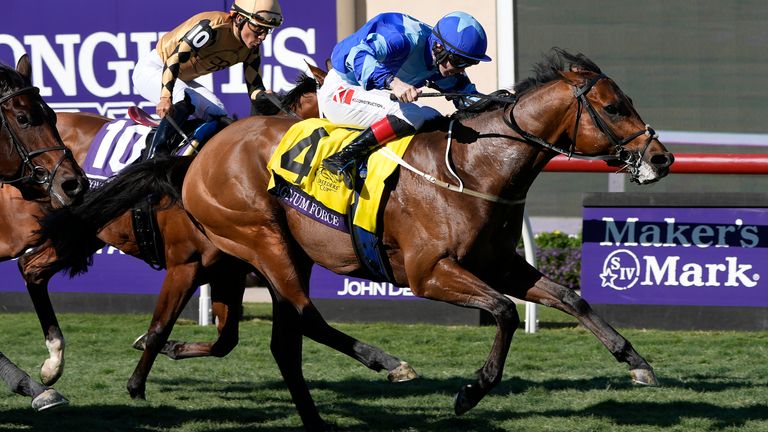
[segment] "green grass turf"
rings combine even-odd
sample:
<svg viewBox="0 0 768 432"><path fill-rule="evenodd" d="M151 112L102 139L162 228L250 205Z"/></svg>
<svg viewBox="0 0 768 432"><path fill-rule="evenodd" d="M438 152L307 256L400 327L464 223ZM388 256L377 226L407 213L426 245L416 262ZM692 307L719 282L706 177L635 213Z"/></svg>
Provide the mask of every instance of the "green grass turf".
<svg viewBox="0 0 768 432"><path fill-rule="evenodd" d="M336 324L342 331L383 348L409 362L421 376L410 383L393 384L347 357L304 339L304 373L323 418L341 430L416 431L768 431L768 332L686 332L621 330L654 367L663 386L654 389L632 385L625 365L617 363L592 335L563 314L543 308L539 316L544 328L536 334L516 333L501 383L476 407L460 418L453 414L453 394L469 381L488 355L494 333L494 327L381 324ZM158 357L147 386L147 402L131 401L124 387L141 353L129 346L148 327L149 315L59 314L67 342L65 374L55 387L73 402L69 407L37 415L29 407L29 400L0 388L0 430L155 431L273 431L300 430L301 424L269 350L271 326L269 305L249 304L242 323L240 344L228 357L177 361ZM47 354L34 314L0 314L0 350L36 378L38 367ZM208 340L215 338L215 327L199 327L188 320L175 326L173 339Z"/></svg>

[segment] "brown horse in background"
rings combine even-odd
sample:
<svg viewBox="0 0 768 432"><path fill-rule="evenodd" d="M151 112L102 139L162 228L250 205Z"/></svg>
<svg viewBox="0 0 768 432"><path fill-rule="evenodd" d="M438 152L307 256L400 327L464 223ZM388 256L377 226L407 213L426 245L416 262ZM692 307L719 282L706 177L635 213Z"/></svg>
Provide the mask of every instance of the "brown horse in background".
<svg viewBox="0 0 768 432"><path fill-rule="evenodd" d="M238 344L238 323L241 313L246 274L252 270L250 266L218 251L195 226L181 207L167 199L156 203L158 225L163 239L167 272L149 330L135 345L144 351L128 383L129 394L135 398L144 398L147 378L157 354L161 352L174 359L207 356L224 356ZM24 254L20 260L20 266L44 333L49 354L41 369L41 376L46 383L54 383L63 374L65 342L48 295L48 281L61 268L68 268L73 275L84 269L82 260L107 243L130 255L141 257L133 232L130 212L124 212L96 233L79 230L79 224L70 224L63 218L56 219L61 225L49 228L69 237L78 247L77 257L56 251L47 243ZM191 343L173 341L166 343L176 320L199 284L210 283L212 287L213 310L218 319L219 338L215 342ZM403 361L337 332L323 323L319 323L318 338L325 338L332 347L357 359L373 370L387 369L391 381L404 381L416 375ZM84 160L89 146L97 132L110 119L86 113L61 113L59 125L64 140L80 161ZM297 87L283 97L283 107L300 116L317 116L316 83L311 77L300 77ZM36 218L30 216L22 229L0 228L0 253L9 258L18 255L37 240L33 233L39 226ZM172 177L177 170L184 172L189 161L176 158L179 168L163 169L163 174ZM0 207L10 214L15 204L0 193ZM31 206L25 211L38 216L42 215L42 210ZM69 261L56 261L62 255L78 264L69 267ZM110 188L108 184L99 190L109 198Z"/></svg>
<svg viewBox="0 0 768 432"><path fill-rule="evenodd" d="M17 71L0 63L0 156L0 184L9 184L18 188L25 199L38 201L42 204L57 207L69 205L76 201L87 188L87 180L68 149L64 146L56 128L56 115L39 95L39 89L31 85L31 68L28 56L24 55L18 60Z"/></svg>
<svg viewBox="0 0 768 432"><path fill-rule="evenodd" d="M19 59L15 70L0 63L0 187L7 183L12 186L0 190L20 206L19 212L0 214L0 227L13 227L30 222L32 216L23 210L25 206L40 207L60 207L76 202L87 189L87 180L68 149L64 146L55 127L56 115L39 95L39 89L31 85L31 65L26 54ZM0 378L8 384L13 392L32 397L32 407L39 411L67 404L68 400L62 396L54 389L40 386L0 352ZM14 244L20 242L16 236L8 240Z"/></svg>

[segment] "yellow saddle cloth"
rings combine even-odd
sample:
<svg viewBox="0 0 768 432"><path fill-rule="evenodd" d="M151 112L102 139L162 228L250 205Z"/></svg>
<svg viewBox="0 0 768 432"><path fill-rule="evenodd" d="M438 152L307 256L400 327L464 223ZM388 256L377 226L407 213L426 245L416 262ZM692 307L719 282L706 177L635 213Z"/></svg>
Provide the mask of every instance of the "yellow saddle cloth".
<svg viewBox="0 0 768 432"><path fill-rule="evenodd" d="M297 123L288 130L268 163L268 168L272 174L268 188L273 193L276 186L275 176L300 189L333 211L346 215L353 198L353 191L346 187L340 176L328 172L320 165L323 159L333 154L351 142L361 131L347 126L330 123L327 119L309 119ZM373 233L376 233L376 221L385 181L396 170L397 164L378 152L373 152L369 158L367 176L360 192L353 224ZM393 152L402 157L413 136L408 136L386 144Z"/></svg>

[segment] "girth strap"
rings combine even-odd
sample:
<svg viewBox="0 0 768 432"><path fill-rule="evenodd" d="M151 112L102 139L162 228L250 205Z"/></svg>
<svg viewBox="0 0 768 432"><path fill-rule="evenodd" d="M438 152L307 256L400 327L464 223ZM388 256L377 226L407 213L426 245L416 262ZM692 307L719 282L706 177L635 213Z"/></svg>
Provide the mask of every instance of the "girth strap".
<svg viewBox="0 0 768 432"><path fill-rule="evenodd" d="M166 268L166 264L164 252L164 243L159 230L154 207L156 199L151 195L140 201L132 210L132 221L133 229L141 259L148 263L153 269L158 270Z"/></svg>

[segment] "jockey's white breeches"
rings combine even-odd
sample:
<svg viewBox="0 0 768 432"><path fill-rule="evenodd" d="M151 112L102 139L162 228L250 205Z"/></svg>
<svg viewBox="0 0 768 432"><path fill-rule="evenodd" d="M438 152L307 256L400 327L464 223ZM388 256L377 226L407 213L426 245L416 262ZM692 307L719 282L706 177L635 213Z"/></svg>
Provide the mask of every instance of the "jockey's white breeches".
<svg viewBox="0 0 768 432"><path fill-rule="evenodd" d="M376 89L372 90L366 90L361 86L349 83L336 70L331 70L327 75L323 84L318 91L318 103L321 115L335 123L367 127L388 115L393 115L406 121L418 130L425 121L440 116L440 112L433 108L416 102L406 103L391 100L389 91Z"/></svg>
<svg viewBox="0 0 768 432"><path fill-rule="evenodd" d="M192 116L205 121L209 121L216 117L227 115L226 109L218 97L210 90L195 81L187 82L177 79L174 86L172 100L173 104L182 100L186 93L195 109ZM159 102L161 93L164 64L155 49L148 54L141 57L137 62L132 74L132 81L135 88L142 97L155 104Z"/></svg>

